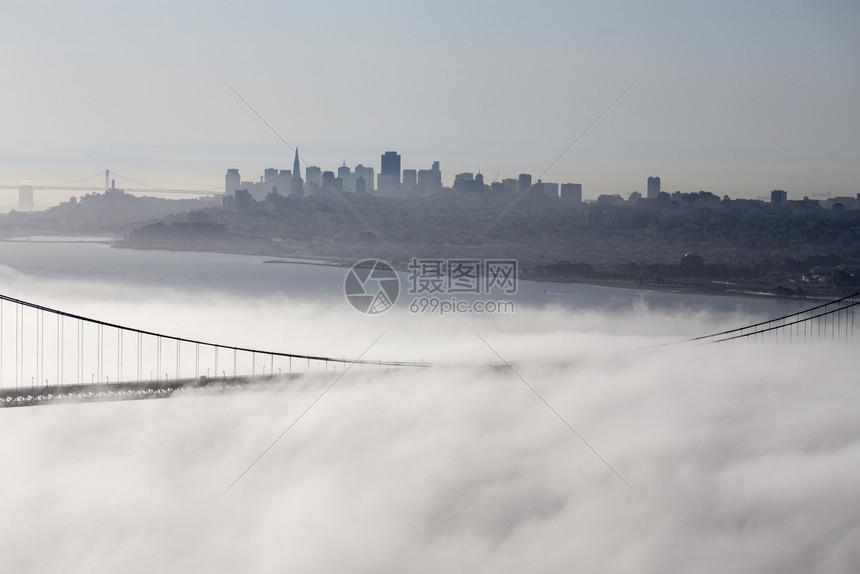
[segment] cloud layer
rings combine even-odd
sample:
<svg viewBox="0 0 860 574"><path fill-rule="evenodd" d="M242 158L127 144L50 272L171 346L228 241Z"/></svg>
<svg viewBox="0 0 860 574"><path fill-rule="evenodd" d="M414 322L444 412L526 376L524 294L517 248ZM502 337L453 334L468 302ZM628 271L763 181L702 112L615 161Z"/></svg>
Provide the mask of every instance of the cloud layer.
<svg viewBox="0 0 860 574"><path fill-rule="evenodd" d="M217 307L175 294L157 303L146 293L100 291L98 302L71 288L52 296L84 312L119 314L130 324L169 322L179 331L309 352L330 348L355 357L390 323L392 328L371 352L378 357L473 362L478 366L382 371L351 371L227 493L223 490L310 404L336 375L329 373L301 380L278 392L193 396L189 393L160 401L51 406L0 411L0 507L4 508L0 570L40 572L192 571L511 572L599 571L604 572L849 572L860 559L860 491L860 420L856 415L858 357L851 346L831 343L721 345L633 355L617 351L720 329L739 317L691 316L637 309L613 315L560 308L519 309L515 316L484 318L417 318L406 314L377 320L321 306L272 297L268 307L221 295ZM506 359L517 361L516 371L636 490L632 491L510 371L480 366L495 356L469 329L470 325ZM550 364L548 359L579 357L569 364Z"/></svg>

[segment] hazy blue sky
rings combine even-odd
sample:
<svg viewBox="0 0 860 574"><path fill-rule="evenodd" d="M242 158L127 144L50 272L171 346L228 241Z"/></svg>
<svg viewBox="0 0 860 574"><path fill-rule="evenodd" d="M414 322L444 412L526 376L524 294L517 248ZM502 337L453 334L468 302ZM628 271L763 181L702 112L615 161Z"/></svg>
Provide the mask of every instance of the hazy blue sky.
<svg viewBox="0 0 860 574"><path fill-rule="evenodd" d="M648 175L661 175L665 190L706 190L738 196L762 196L774 188L787 189L790 197L816 193L853 194L860 191L860 39L860 4L852 0L725 2L668 1L416 2L370 0L365 2L79 1L72 3L5 0L0 11L0 68L3 72L0 106L0 184L27 178L38 184L80 177L108 168L145 181L220 186L226 167L238 167L246 178L260 175L265 167L291 168L291 154L225 86L227 80L312 164L333 168L343 160L378 167L380 153L393 148L403 155L403 168L423 168L440 159L446 182L457 172L482 170L487 180L530 172L537 175L633 81L637 84L544 179L583 182L586 196L644 189Z"/></svg>

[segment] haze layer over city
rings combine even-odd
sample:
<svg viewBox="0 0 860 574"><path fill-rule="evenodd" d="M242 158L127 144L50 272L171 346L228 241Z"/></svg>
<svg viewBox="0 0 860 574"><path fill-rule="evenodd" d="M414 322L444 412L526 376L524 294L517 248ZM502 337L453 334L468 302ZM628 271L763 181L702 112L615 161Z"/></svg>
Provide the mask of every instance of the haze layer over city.
<svg viewBox="0 0 860 574"><path fill-rule="evenodd" d="M857 415L860 325L860 67L857 2L433 2L18 2L0 7L0 58L5 80L0 101L0 440L1 572L570 572L855 572L860 558L860 419Z"/></svg>

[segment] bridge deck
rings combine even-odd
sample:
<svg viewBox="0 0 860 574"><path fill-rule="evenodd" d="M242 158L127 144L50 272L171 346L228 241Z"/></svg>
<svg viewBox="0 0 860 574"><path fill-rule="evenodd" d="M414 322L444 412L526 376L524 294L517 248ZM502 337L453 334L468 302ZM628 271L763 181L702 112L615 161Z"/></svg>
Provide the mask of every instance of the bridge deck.
<svg viewBox="0 0 860 574"><path fill-rule="evenodd" d="M0 408L7 407L32 406L49 404L149 399L154 398L167 398L178 390L188 390L212 392L222 392L274 387L298 378L301 374L270 376L244 376L220 378L216 379L203 377L195 379L132 381L98 384L67 384L36 387L0 388Z"/></svg>

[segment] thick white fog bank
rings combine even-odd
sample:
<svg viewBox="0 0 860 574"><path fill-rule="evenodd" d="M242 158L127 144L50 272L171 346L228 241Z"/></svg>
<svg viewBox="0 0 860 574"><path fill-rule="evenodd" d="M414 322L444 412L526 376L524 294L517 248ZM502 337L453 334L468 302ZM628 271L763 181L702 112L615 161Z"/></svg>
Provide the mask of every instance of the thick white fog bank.
<svg viewBox="0 0 860 574"><path fill-rule="evenodd" d="M180 335L289 351L357 356L390 325L390 329L368 353L373 358L485 363L498 357L471 331L476 330L505 360L518 361L516 371L634 488L635 494L508 369L473 366L377 371L353 368L228 492L223 491L340 373L323 373L279 391L197 396L188 392L160 401L67 405L0 410L0 507L2 511L0 572L158 572L562 572L853 572L860 559L860 425L856 343L757 343L707 346L637 354L622 351L724 329L747 322L751 317L656 312L643 308L611 314L550 308L522 309L507 317L416 317L402 311L370 318L343 307L292 301L282 296L254 299L163 291L140 293L97 285L27 285L32 298L83 314ZM566 365L548 362L565 356L579 359Z"/></svg>
<svg viewBox="0 0 860 574"><path fill-rule="evenodd" d="M732 311L717 311L705 305L694 309L687 304L668 311L653 309L631 292L630 301L598 308L578 307L576 297L550 299L545 306L518 303L513 314L440 315L411 313L404 304L386 313L370 316L357 312L341 297L315 300L281 293L245 295L221 291L153 284L141 289L113 282L61 281L36 280L6 267L7 273L2 278L5 295L94 319L173 336L264 350L353 358L367 350L369 359L467 363L499 359L472 331L476 331L508 361L563 359L609 355L732 328L769 317ZM387 328L390 332L368 350L369 345ZM626 290L614 290L624 297Z"/></svg>

